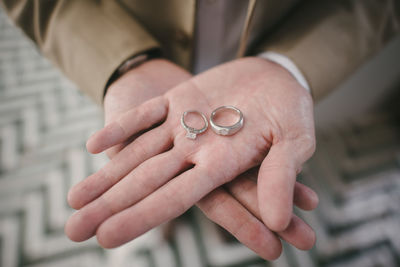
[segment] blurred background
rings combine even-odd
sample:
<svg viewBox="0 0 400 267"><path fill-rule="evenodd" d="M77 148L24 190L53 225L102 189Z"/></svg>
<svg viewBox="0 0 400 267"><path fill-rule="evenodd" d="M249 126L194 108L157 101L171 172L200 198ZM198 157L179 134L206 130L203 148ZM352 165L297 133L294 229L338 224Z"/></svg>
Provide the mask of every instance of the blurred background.
<svg viewBox="0 0 400 267"><path fill-rule="evenodd" d="M217 226L210 222L196 209L192 209L173 223L166 236L163 229L157 228L125 246L111 250L102 250L94 239L81 243L72 243L63 233L64 222L72 212L66 202L66 195L70 186L95 171L106 162L106 157L89 155L85 149L85 142L88 136L103 125L101 110L83 95L40 55L34 46L7 20L4 13L0 8L0 267L27 266L105 266L166 267L267 266L286 267L290 266L309 267L316 266L337 267L400 266L400 89L400 38L395 39L376 57L363 67L330 96L316 106L317 150L298 179L318 191L321 203L315 212L296 212L316 230L318 240L315 248L307 253L286 245L282 256L276 262L265 262Z"/></svg>

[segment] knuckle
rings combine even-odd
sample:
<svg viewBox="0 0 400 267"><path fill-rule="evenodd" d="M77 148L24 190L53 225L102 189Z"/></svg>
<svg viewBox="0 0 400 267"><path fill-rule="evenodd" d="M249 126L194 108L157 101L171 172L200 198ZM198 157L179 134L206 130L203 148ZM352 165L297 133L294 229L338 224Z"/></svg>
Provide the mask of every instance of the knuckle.
<svg viewBox="0 0 400 267"><path fill-rule="evenodd" d="M93 189L94 186L99 189L100 191L106 189L111 186L117 181L118 177L113 173L113 169L108 167L107 164L106 166L102 168L96 173L95 173L91 176L90 177L93 182L95 185L89 188L87 188L88 190Z"/></svg>
<svg viewBox="0 0 400 267"><path fill-rule="evenodd" d="M116 214L119 210L116 205L117 203L110 198L108 194L104 194L100 196L99 201L100 201L102 206L104 210L106 210L111 214Z"/></svg>
<svg viewBox="0 0 400 267"><path fill-rule="evenodd" d="M133 153L137 158L139 160L145 157L147 157L146 156L148 152L148 145L141 139L143 138L139 138L135 140L133 144L133 149L134 153Z"/></svg>

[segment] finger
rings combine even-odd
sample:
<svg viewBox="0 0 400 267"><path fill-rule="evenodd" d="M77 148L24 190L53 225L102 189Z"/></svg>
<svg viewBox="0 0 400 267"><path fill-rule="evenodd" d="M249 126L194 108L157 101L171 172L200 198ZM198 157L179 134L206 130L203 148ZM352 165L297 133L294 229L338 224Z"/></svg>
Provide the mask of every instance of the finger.
<svg viewBox="0 0 400 267"><path fill-rule="evenodd" d="M307 186L298 182L295 183L293 202L295 205L301 209L309 211L309 210L313 210L318 206L319 200L317 193L313 190Z"/></svg>
<svg viewBox="0 0 400 267"><path fill-rule="evenodd" d="M141 133L137 134L136 134L130 137L125 141L119 144L113 146L107 149L105 152L109 159L111 159L127 146L131 143L142 134L139 134Z"/></svg>
<svg viewBox="0 0 400 267"><path fill-rule="evenodd" d="M234 190L235 195L240 196L241 199L247 203L250 203L250 210L254 215L256 211L259 214L258 204L252 204L258 202L257 197L257 184L256 182L258 174L258 166L249 170L242 174L237 178L227 184L229 190ZM307 186L296 181L294 190L293 203L295 205L299 208L305 210L311 210L315 209L318 205L319 200L316 192ZM248 200L244 199L248 197ZM256 215L260 218L259 215Z"/></svg>
<svg viewBox="0 0 400 267"><path fill-rule="evenodd" d="M172 144L172 140L167 130L162 125L140 136L109 161L104 167L97 172L91 175L81 182L71 188L68 194L68 202L71 207L78 210L91 201L98 197L116 183L123 177L146 160L156 155L164 152L170 148Z"/></svg>
<svg viewBox="0 0 400 267"><path fill-rule="evenodd" d="M237 200L248 210L256 217L261 220L260 212L258 208L257 191L257 186L255 182L245 177L240 177L231 182L226 185L229 191L234 197ZM289 243L296 247L300 249L310 249L314 245L315 241L315 234L311 227L295 215L292 216L291 220L287 228L283 231L277 233L280 237ZM299 190L303 190L303 188L299 188Z"/></svg>
<svg viewBox="0 0 400 267"><path fill-rule="evenodd" d="M220 225L234 236L242 243L266 260L274 260L278 258L282 251L282 246L280 241L275 234L270 231L264 224L255 217L228 193L223 188L218 188L199 201L197 205L209 219Z"/></svg>
<svg viewBox="0 0 400 267"><path fill-rule="evenodd" d="M260 211L262 219L269 228L274 231L282 231L287 228L292 216L293 199L294 187L297 173L300 171L301 166L310 155L308 156L309 153L299 153L304 150L299 146L290 142L281 142L272 146L267 156L262 163L260 169L258 179L258 194Z"/></svg>
<svg viewBox="0 0 400 267"><path fill-rule="evenodd" d="M172 150L152 158L146 161L140 165L97 199L93 201L71 216L66 225L65 232L70 239L76 241L82 241L86 240L94 235L97 228L105 219L134 204L161 186L184 169L188 167L186 163Z"/></svg>
<svg viewBox="0 0 400 267"><path fill-rule="evenodd" d="M147 129L163 120L166 116L168 111L168 100L162 96L160 96L145 102L141 105L124 113L116 120L107 125L102 129L90 137L87 143L87 150L91 153L99 153L111 147L124 141L134 134Z"/></svg>
<svg viewBox="0 0 400 267"><path fill-rule="evenodd" d="M314 245L316 241L316 237L315 233L311 227L300 218L293 214L290 222L287 228L283 231L277 233L281 238L294 246L299 249L304 250L310 250Z"/></svg>
<svg viewBox="0 0 400 267"><path fill-rule="evenodd" d="M126 147L126 144L120 144L116 145L106 150L105 152L108 158L111 159L119 153L122 149Z"/></svg>
<svg viewBox="0 0 400 267"><path fill-rule="evenodd" d="M212 173L197 166L181 174L147 197L135 205L130 207L111 217L101 224L96 233L99 244L106 248L116 247L125 243L141 235L151 229L161 224L182 214L189 208L196 203L205 195L220 185L214 182L222 177L216 177L217 173Z"/></svg>

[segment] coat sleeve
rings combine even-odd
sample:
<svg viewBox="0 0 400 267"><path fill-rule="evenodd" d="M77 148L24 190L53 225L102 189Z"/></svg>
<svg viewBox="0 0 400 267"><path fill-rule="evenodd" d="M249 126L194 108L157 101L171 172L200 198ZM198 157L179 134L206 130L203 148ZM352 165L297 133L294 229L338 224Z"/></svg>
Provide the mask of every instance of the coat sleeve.
<svg viewBox="0 0 400 267"><path fill-rule="evenodd" d="M159 48L159 44L140 24L136 19L114 0L0 0L8 15L39 48L43 54L53 62L69 78L98 103L102 103L105 85L113 73L123 61L137 54Z"/></svg>
<svg viewBox="0 0 400 267"><path fill-rule="evenodd" d="M400 10L399 1L391 0L343 0L327 1L313 0L311 1L304 1L295 8L283 24L278 27L267 39L261 41L260 45L256 48L256 52L271 51L283 54L293 61L302 72L310 85L314 99L318 101L334 89L370 57L374 55L394 36L400 31Z"/></svg>

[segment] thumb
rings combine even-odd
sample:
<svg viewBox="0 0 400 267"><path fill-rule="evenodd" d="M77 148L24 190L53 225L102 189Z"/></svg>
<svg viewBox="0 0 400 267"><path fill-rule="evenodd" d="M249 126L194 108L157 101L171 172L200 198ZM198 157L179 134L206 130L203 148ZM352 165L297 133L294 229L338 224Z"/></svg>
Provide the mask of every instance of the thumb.
<svg viewBox="0 0 400 267"><path fill-rule="evenodd" d="M313 154L315 147L315 141L310 145L304 139L301 141L284 141L274 144L271 148L267 156L262 163L260 169L258 179L258 197L260 213L261 217L264 222L271 230L279 232L285 230L289 224L292 217L293 201L294 189L297 175L301 170L302 164Z"/></svg>

